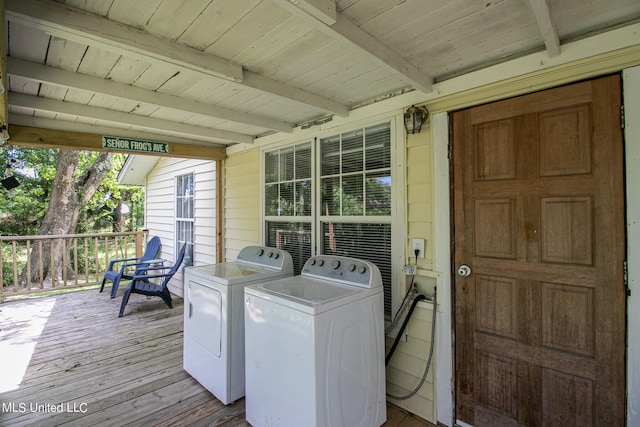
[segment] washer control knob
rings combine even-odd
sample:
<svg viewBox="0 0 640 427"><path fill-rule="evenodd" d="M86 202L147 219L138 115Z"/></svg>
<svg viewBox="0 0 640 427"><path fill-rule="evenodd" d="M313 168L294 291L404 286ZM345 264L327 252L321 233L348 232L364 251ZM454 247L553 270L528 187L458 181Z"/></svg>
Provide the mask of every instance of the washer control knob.
<svg viewBox="0 0 640 427"><path fill-rule="evenodd" d="M264 249L261 248L257 250L257 254L258 256L262 256L264 253Z"/></svg>
<svg viewBox="0 0 640 427"><path fill-rule="evenodd" d="M271 258L275 255L274 254L271 250L268 254L268 257Z"/></svg>
<svg viewBox="0 0 640 427"><path fill-rule="evenodd" d="M348 269L351 272L355 271L356 267L355 264L349 264Z"/></svg>
<svg viewBox="0 0 640 427"><path fill-rule="evenodd" d="M367 267L364 265L360 265L358 268L358 272L361 274L363 274L367 271Z"/></svg>
<svg viewBox="0 0 640 427"><path fill-rule="evenodd" d="M310 261L310 263L312 266L316 264L316 259L314 258L313 257Z"/></svg>
<svg viewBox="0 0 640 427"><path fill-rule="evenodd" d="M324 261L323 259L319 259L318 262L318 266L322 266L324 265Z"/></svg>
<svg viewBox="0 0 640 427"><path fill-rule="evenodd" d="M340 261L336 259L331 262L331 267L334 269L338 269L340 266Z"/></svg>
<svg viewBox="0 0 640 427"><path fill-rule="evenodd" d="M274 252L274 259L278 259L280 255L278 252Z"/></svg>

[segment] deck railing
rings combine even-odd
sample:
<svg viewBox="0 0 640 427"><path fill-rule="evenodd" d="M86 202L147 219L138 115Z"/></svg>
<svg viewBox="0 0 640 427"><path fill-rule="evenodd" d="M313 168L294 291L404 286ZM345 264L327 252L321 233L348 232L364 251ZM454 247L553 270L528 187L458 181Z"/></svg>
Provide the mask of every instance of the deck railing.
<svg viewBox="0 0 640 427"><path fill-rule="evenodd" d="M103 233L35 236L0 236L0 301L11 296L51 290L89 286L101 283L103 275L111 259L138 257L143 253L148 234L147 230L135 232ZM55 271L53 255L43 260L43 249L47 245L62 244L62 263L61 276L53 280L45 275L45 271ZM34 256L40 259L33 267L31 260Z"/></svg>

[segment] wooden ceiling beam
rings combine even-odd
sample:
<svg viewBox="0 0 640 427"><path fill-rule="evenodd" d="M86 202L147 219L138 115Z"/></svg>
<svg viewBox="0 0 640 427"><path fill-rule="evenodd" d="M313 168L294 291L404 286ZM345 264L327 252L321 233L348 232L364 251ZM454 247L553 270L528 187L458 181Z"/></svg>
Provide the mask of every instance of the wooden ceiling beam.
<svg viewBox="0 0 640 427"><path fill-rule="evenodd" d="M271 0L294 15L300 17L315 28L333 39L344 42L380 66L402 79L410 86L428 94L432 89L433 79L425 72L405 59L399 54L363 30L343 15L335 12L335 3L331 0ZM326 10L332 6L335 13L335 22L330 24L333 14Z"/></svg>
<svg viewBox="0 0 640 427"><path fill-rule="evenodd" d="M102 151L122 152L128 154L132 153L128 151L112 150L105 150L102 145L102 135L88 133L64 131L31 127L27 127L18 125L12 125L11 130L11 144L32 147L59 148L77 150ZM169 154L153 154L159 156L201 159L212 160L224 160L226 157L225 149L220 147L211 147L169 143Z"/></svg>
<svg viewBox="0 0 640 427"><path fill-rule="evenodd" d="M85 123L74 121L59 120L52 118L9 112L9 122L10 126L17 125L28 127L41 128L64 131L87 133L126 138L146 140L154 140L162 142L170 141L172 143L198 146L202 146L226 148L228 144L223 143L207 142L199 140L158 133L151 130L139 131L135 130L130 127L114 127L105 125Z"/></svg>
<svg viewBox="0 0 640 427"><path fill-rule="evenodd" d="M560 53L560 46L559 35L551 17L550 8L547 0L528 0L534 12L539 29L543 37L549 57L557 57Z"/></svg>
<svg viewBox="0 0 640 427"><path fill-rule="evenodd" d="M296 6L306 13L321 21L327 25L332 25L336 23L337 15L335 0L287 0L292 4Z"/></svg>
<svg viewBox="0 0 640 427"><path fill-rule="evenodd" d="M15 58L9 57L7 61L7 72L11 75L18 76L61 87L78 89L88 92L102 94L171 109L185 111L197 114L209 116L221 119L282 132L290 133L294 130L292 125L284 122L253 115L195 101L109 80L64 70Z"/></svg>
<svg viewBox="0 0 640 427"><path fill-rule="evenodd" d="M348 107L325 97L260 76L244 70L242 66L200 51L116 22L57 2L37 0L6 0L6 19L42 30L49 34L86 45L96 46L105 50L146 62L167 66L183 71L199 74L204 77L220 78L242 86L247 87L314 107L328 113L346 117L348 113ZM250 80L251 84L244 84L245 80Z"/></svg>
<svg viewBox="0 0 640 427"><path fill-rule="evenodd" d="M101 108L50 99L17 93L10 93L8 99L9 105L40 111L58 114L66 114L96 120L143 128L149 128L159 131L165 131L179 134L186 137L213 142L231 142L252 144L254 140L253 136L228 131L168 121L155 118Z"/></svg>

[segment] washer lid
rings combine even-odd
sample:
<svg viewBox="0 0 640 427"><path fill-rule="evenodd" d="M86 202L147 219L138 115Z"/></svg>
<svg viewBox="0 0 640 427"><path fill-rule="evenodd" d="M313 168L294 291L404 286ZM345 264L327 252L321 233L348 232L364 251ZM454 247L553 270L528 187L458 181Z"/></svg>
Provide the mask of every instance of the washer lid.
<svg viewBox="0 0 640 427"><path fill-rule="evenodd" d="M262 283L255 285L256 290L301 304L308 306L318 306L349 297L362 292L362 289L332 283L317 279L298 276L287 279L283 279L270 282Z"/></svg>

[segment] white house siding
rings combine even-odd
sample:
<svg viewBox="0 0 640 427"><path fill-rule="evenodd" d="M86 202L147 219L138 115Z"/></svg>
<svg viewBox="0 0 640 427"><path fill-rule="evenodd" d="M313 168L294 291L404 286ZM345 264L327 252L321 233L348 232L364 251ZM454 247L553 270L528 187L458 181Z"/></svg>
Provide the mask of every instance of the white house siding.
<svg viewBox="0 0 640 427"><path fill-rule="evenodd" d="M388 398L392 403L435 424L436 420L436 398L435 375L436 368L435 347L429 366L429 370L422 386L416 392L415 390L420 384L427 367L432 341L432 326L433 304L420 302L416 307L406 328L406 341L400 341L386 369L387 386L387 392L401 399ZM393 340L388 336L386 340L387 350L391 347ZM415 392L412 397L407 397Z"/></svg>
<svg viewBox="0 0 640 427"><path fill-rule="evenodd" d="M433 183L433 141L430 123L426 124L419 134L408 134L405 142L406 226L406 264L416 264L416 260L412 250L412 239L416 238L425 239L425 258L417 258L417 274L414 279L418 292L430 297L437 282L437 273L434 273L434 227L433 214L434 210ZM387 390L396 396L406 396L420 383L427 361L432 338L431 333L432 304L420 303L416 308L407 327L406 341L400 342L387 368ZM436 423L435 359L433 356L428 376L424 384L413 397L401 400L389 399L395 404L431 422ZM394 341L387 337L387 350ZM394 311L397 307L399 301L394 301Z"/></svg>
<svg viewBox="0 0 640 427"><path fill-rule="evenodd" d="M176 194L175 177L180 175L194 173L195 198L194 213L194 265L213 264L216 259L216 214L215 209L216 203L215 162L211 161L171 158L162 158L147 177L146 192L146 226L151 236L156 235L160 237L162 242L161 257L173 263L177 252L175 234L175 200ZM169 285L170 291L179 296L183 296L183 272L181 269L172 279Z"/></svg>
<svg viewBox="0 0 640 427"><path fill-rule="evenodd" d="M242 248L249 245L261 244L260 227L260 217L261 213L260 204L261 197L260 192L260 150L256 148L251 150L229 155L225 161L224 210L225 214L224 237L224 256L226 261L232 261L236 259L237 255Z"/></svg>
<svg viewBox="0 0 640 427"><path fill-rule="evenodd" d="M425 253L424 258L418 258L417 263L419 269L433 270L434 266L433 253L434 244L433 203L433 145L430 125L423 127L420 133L407 136L406 149L406 160L407 240L407 262L416 263L412 249L412 238L418 238L425 239Z"/></svg>

